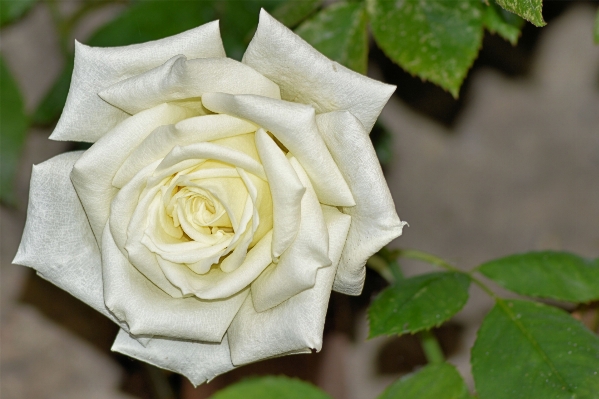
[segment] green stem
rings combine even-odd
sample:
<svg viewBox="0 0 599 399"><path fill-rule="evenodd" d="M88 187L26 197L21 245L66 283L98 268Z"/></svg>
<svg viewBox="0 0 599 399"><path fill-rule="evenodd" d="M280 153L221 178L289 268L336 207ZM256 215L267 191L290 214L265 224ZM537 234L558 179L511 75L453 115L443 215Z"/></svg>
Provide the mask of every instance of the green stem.
<svg viewBox="0 0 599 399"><path fill-rule="evenodd" d="M431 254L424 252L416 250L408 249L401 249L396 252L398 257L400 257L422 261L442 268L452 271L464 273L443 259Z"/></svg>
<svg viewBox="0 0 599 399"><path fill-rule="evenodd" d="M443 259L431 254L417 250L407 249L402 249L395 252L398 257L402 257L410 259L419 260L445 269L451 271L467 275L471 280L496 301L500 299L489 287L476 277L472 276L472 272L466 272L459 269Z"/></svg>
<svg viewBox="0 0 599 399"><path fill-rule="evenodd" d="M390 284L394 284L396 281L394 274L391 270L389 263L382 257L375 254L368 259L367 264L370 268L374 270Z"/></svg>
<svg viewBox="0 0 599 399"><path fill-rule="evenodd" d="M149 380L149 384L152 391L153 397L157 399L175 399L175 395L168 379L163 370L157 368L153 366L143 363L143 367L146 373Z"/></svg>
<svg viewBox="0 0 599 399"><path fill-rule="evenodd" d="M418 333L423 351L427 360L431 364L436 364L443 363L445 360L441 347L437 339L434 335L431 330L426 330Z"/></svg>
<svg viewBox="0 0 599 399"><path fill-rule="evenodd" d="M388 262L390 271L396 281L400 281L404 279L405 279L405 277L398 262L396 260L392 260Z"/></svg>

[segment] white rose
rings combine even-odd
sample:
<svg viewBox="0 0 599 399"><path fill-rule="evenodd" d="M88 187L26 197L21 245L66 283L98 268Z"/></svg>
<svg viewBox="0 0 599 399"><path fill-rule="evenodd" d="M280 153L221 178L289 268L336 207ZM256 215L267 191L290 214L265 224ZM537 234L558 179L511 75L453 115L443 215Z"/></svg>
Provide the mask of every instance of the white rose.
<svg viewBox="0 0 599 399"><path fill-rule="evenodd" d="M117 48L92 48L77 43L73 77L67 104L51 139L95 142L88 151L63 154L34 167L26 228L15 262L35 268L38 273L114 320L121 328L112 349L184 375L197 385L235 367L269 357L321 350L323 325L331 289L355 296L362 292L367 258L401 233L403 223L398 218L368 134L394 87L369 79L326 58L262 10L257 31L241 63L225 57L217 21L160 41Z"/></svg>

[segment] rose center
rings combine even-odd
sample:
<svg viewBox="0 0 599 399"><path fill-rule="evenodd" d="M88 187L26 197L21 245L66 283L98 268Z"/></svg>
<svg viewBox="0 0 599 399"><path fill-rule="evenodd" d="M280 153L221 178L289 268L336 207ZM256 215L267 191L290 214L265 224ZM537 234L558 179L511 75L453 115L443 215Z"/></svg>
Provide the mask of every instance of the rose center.
<svg viewBox="0 0 599 399"><path fill-rule="evenodd" d="M170 217L175 228L181 228L188 239L198 241L198 233L202 235L214 235L220 238L233 234L233 229L228 215L225 209L219 200L214 197L210 192L200 187L177 186L174 193L165 205L165 213Z"/></svg>

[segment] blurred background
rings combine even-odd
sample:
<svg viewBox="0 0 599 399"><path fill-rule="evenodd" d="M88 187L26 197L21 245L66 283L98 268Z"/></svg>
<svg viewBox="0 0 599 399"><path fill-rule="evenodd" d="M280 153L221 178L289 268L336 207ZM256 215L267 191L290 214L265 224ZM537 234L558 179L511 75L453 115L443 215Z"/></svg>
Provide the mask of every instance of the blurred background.
<svg viewBox="0 0 599 399"><path fill-rule="evenodd" d="M598 257L599 245L599 47L593 44L593 24L598 5L591 1L564 2L554 1L544 3L543 15L549 26L540 29L525 23L517 46L488 31L483 36L482 47L459 92L459 98L400 69L368 36L369 52L363 63L348 65L378 79L399 87L384 111L372 135L401 219L411 224L390 247L421 249L451 261L466 270L490 259L518 252L543 249L566 250L588 257ZM392 381L427 362L415 337L367 339L365 310L374 295L387 285L376 273L369 272L364 293L358 298L332 294L326 329L322 353L281 358L242 367L194 390L184 378L109 351L118 326L22 266L11 265L24 227L31 165L82 145L47 140L63 106L71 74L73 39L96 46L126 45L171 35L218 18L229 57L240 59L256 25L260 7L264 7L314 43L323 45L318 29L309 31L301 22L328 4L306 0L304 17L292 19L281 10L281 1L193 1L135 2L123 0L55 1L21 1L22 9L7 8L7 0L0 0L1 16L2 93L14 81L23 103L25 119L22 138L10 137L2 125L2 178L12 167L10 191L3 187L1 212L0 347L0 394L3 399L37 398L205 398L218 389L249 375L285 374L314 382L337 399L372 399ZM481 321L493 303L473 286L469 304L453 319L435 331L448 358L472 386L469 370L469 351ZM406 261L401 265L407 276L429 271L428 266ZM3 101L2 118L10 111Z"/></svg>

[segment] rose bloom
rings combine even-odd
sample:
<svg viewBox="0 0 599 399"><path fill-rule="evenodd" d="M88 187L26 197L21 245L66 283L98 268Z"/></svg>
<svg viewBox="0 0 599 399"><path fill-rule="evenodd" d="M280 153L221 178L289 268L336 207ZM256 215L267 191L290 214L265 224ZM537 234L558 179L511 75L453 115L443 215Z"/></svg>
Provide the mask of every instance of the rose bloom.
<svg viewBox="0 0 599 399"><path fill-rule="evenodd" d="M14 262L34 268L42 276L112 319L121 329L111 349L183 375L196 385L236 367L266 358L321 350L324 319L331 290L353 295L360 294L365 280L365 262L372 254L401 234L402 227L368 134L395 87L372 80L328 59L262 10L257 31L241 62L226 58L216 21L162 40L123 47L95 48L77 43L73 76L65 109L51 139L94 142L89 150L62 154L34 167L26 227Z"/></svg>

